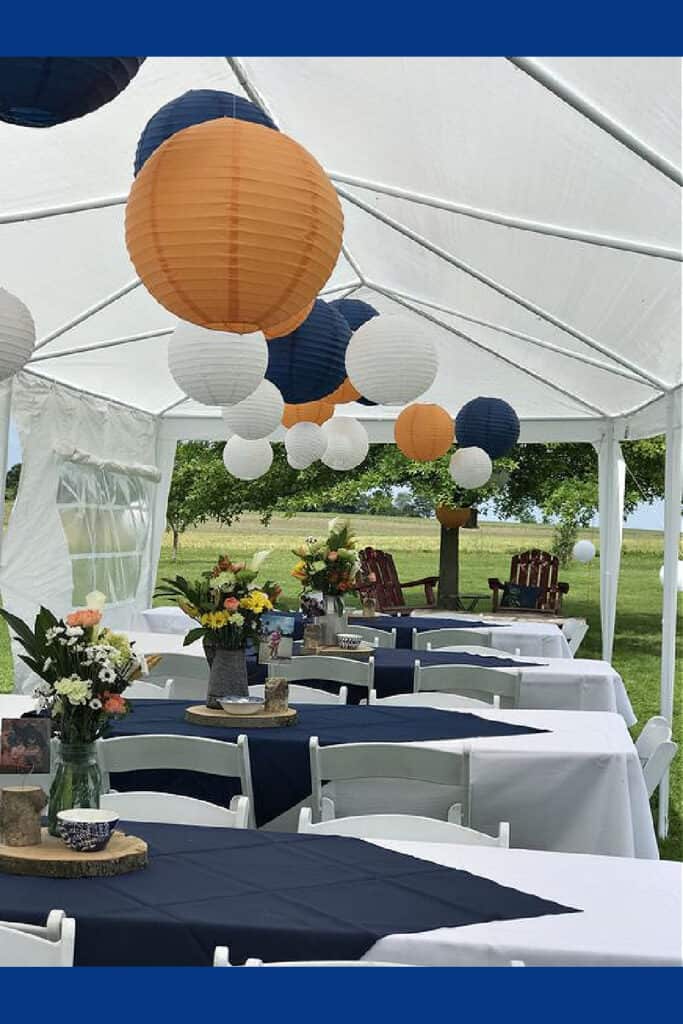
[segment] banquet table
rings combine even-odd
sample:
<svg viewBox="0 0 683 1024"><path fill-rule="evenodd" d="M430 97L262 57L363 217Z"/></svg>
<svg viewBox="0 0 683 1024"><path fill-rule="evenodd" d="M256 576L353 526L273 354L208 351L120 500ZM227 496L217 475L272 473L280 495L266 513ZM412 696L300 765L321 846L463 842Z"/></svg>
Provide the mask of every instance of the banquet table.
<svg viewBox="0 0 683 1024"><path fill-rule="evenodd" d="M621 716L612 713L568 711L477 710L476 716L448 710L436 714L431 709L300 705L298 726L272 730L219 729L185 723L183 701L134 701L134 713L113 726L113 734L156 733L183 733L233 741L240 731L249 734L253 776L263 778L267 808L256 792L256 820L272 829L295 830L299 808L311 791L306 754L301 748L301 736L318 735L322 744L338 742L420 742L445 750L460 750L465 740L471 750L472 826L494 835L500 821L510 821L512 847L657 859L658 851L650 808L638 755ZM226 786L222 801L206 785L213 777L186 773L133 772L113 777L112 786L119 789L165 789L226 803L235 791ZM362 813L365 796L377 802L371 783L354 783L352 800L339 784L327 789L336 802L339 814ZM461 721L471 719L546 731L504 735L465 736L457 730ZM423 794L425 813L432 813L429 794ZM457 716L452 727L442 716ZM430 736L420 735L420 730L429 728ZM277 810L291 800L288 810Z"/></svg>
<svg viewBox="0 0 683 1024"><path fill-rule="evenodd" d="M119 827L148 841L150 858L147 869L115 877L68 880L0 875L0 919L43 924L50 910L59 907L76 920L76 966L210 966L215 945L228 945L232 964L254 955L265 960L364 959L430 966L492 964L520 958L529 966L672 966L681 964L681 864L397 841L366 841L348 838L125 822Z"/></svg>
<svg viewBox="0 0 683 1024"><path fill-rule="evenodd" d="M556 624L545 622L529 622L513 620L495 621L489 618L455 612L451 613L441 612L438 616L430 613L415 613L409 616L389 616L379 615L371 618L349 615L348 628L351 633L355 624L387 630L396 629L397 648L412 648L412 630L416 628L420 632L434 629L453 628L472 630L485 636L492 647L514 654L517 649L522 656L571 657L571 653L565 636Z"/></svg>

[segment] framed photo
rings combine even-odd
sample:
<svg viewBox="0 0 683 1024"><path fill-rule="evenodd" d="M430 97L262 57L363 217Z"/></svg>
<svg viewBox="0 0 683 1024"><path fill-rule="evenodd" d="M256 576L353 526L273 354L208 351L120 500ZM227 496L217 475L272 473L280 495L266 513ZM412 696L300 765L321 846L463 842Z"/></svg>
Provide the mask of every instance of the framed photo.
<svg viewBox="0 0 683 1024"><path fill-rule="evenodd" d="M258 660L261 665L274 660L291 659L293 651L293 643L295 624L295 615L278 612L267 612L261 616L261 637L259 645Z"/></svg>
<svg viewBox="0 0 683 1024"><path fill-rule="evenodd" d="M31 717L29 718L3 718L0 733L0 773L34 774L50 774L50 719L46 718Z"/></svg>

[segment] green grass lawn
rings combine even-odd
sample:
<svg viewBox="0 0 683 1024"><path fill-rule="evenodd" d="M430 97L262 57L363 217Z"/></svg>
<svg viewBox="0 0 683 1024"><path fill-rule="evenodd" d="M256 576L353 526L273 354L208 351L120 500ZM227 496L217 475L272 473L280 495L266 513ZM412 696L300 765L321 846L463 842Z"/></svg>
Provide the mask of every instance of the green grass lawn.
<svg viewBox="0 0 683 1024"><path fill-rule="evenodd" d="M657 575L662 561L662 536L659 532L625 531L620 580L613 664L623 677L639 722L633 729L634 736L659 706L659 653L661 638L661 589ZM242 558L261 548L273 549L264 571L284 587L282 603L294 607L298 599L299 587L289 574L295 559L290 549L307 535L324 536L329 516L303 515L290 519L275 517L269 527L262 527L256 516L247 516L230 528L207 526L184 534L177 563L172 562L169 536L165 536L158 576L167 576L178 572L188 577L209 567L220 552ZM552 531L550 527L483 523L477 531L461 531L461 591L486 592L488 576L507 578L511 555L527 547L550 547ZM352 520L358 540L393 552L401 578L410 580L438 572L439 528L435 521L406 518L356 517ZM561 574L571 587L563 608L566 614L586 617L591 627L580 651L580 657L600 658L599 601L599 563L597 559L587 566L574 563ZM683 861L683 757L679 757L672 773L672 806L670 836L661 846L662 856ZM5 639L0 642L0 680L11 690L11 668ZM679 671L675 726L676 738L680 738L681 702ZM409 591L411 602L420 603L424 596L416 589ZM582 533L598 546L597 531L586 530Z"/></svg>

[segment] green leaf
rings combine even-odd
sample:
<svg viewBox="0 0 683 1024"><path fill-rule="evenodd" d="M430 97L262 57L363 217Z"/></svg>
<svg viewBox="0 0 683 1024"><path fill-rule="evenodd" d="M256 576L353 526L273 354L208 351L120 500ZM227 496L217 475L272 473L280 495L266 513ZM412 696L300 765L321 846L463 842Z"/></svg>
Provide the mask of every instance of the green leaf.
<svg viewBox="0 0 683 1024"><path fill-rule="evenodd" d="M191 644L197 640L205 634L205 627L197 627L190 630L186 635L183 641L183 646L187 646Z"/></svg>

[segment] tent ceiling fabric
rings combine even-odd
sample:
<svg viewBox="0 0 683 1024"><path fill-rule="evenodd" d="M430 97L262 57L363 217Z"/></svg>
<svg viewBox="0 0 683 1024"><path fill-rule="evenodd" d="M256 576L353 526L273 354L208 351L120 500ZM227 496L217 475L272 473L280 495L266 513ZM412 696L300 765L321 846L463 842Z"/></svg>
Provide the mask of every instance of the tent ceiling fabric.
<svg viewBox="0 0 683 1024"><path fill-rule="evenodd" d="M358 286L356 294L382 311L428 317L440 355L440 372L425 400L441 403L453 413L477 393L504 397L517 408L526 438L532 424L547 420L558 436L589 438L595 421L637 413L640 432L661 431L666 403L657 396L681 384L681 261L501 225L359 186L370 182L511 217L681 251L681 196L673 182L504 58L240 58L240 65L283 129L309 149L338 181L345 217L345 251L325 289ZM141 286L125 289L137 279L124 245L122 200L131 186L136 142L147 120L162 104L191 88L222 88L245 95L226 59L216 58L149 58L118 100L75 122L38 132L0 123L3 160L0 166L0 284L20 297L32 311L40 340L61 332L39 349L27 370L158 414L166 410L180 435L194 421L222 436L220 413L183 399L166 368L167 335L175 320ZM674 58L538 58L544 66L671 163L681 162L681 64ZM350 405L337 412L365 419L375 440L388 439L398 409ZM8 215L112 197L114 206L4 224ZM125 293L67 330L60 329L119 291ZM113 346L104 343L151 332L161 334ZM477 275L492 279L522 302L477 279Z"/></svg>

